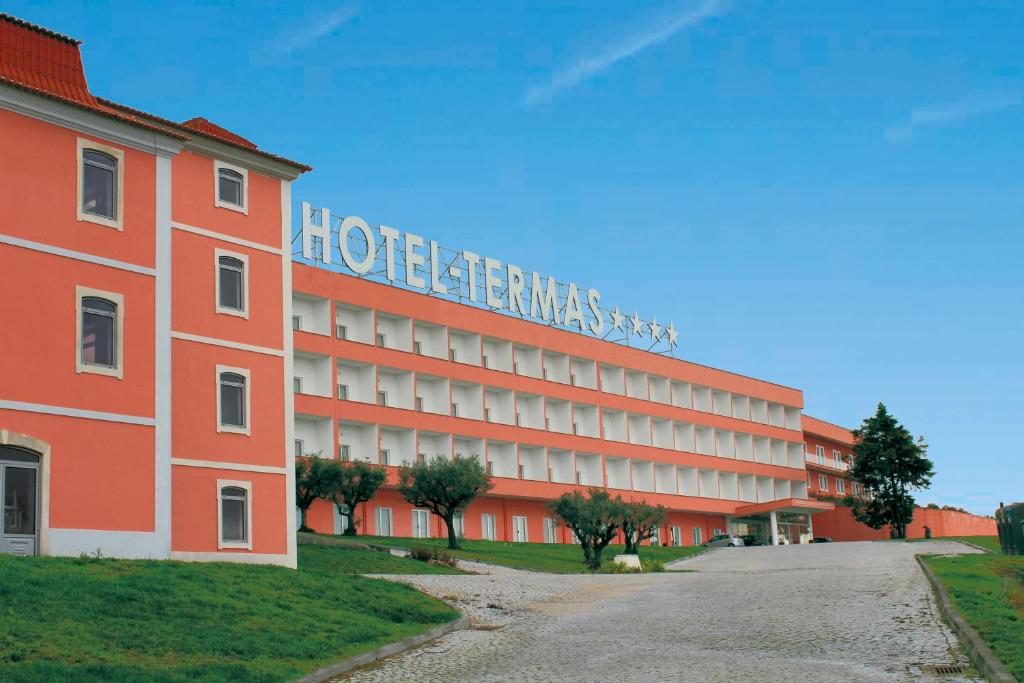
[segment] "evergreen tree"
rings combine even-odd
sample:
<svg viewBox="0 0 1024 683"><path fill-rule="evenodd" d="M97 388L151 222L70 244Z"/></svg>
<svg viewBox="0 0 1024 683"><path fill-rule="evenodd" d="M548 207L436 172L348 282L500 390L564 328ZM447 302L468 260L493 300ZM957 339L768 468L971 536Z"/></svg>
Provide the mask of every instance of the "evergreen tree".
<svg viewBox="0 0 1024 683"><path fill-rule="evenodd" d="M625 539L625 554L639 555L639 545L645 540L652 538L661 524L665 521L667 514L667 509L663 505L652 506L642 502L631 502L629 503L622 503L623 511L621 526Z"/></svg>
<svg viewBox="0 0 1024 683"><path fill-rule="evenodd" d="M337 480L331 496L340 513L349 519L343 535L350 536L357 535L357 525L359 520L355 517L358 505L372 499L380 487L385 483L386 473L383 467L376 466L361 460L340 462Z"/></svg>
<svg viewBox="0 0 1024 683"><path fill-rule="evenodd" d="M625 505L619 497L612 499L607 492L600 489L590 489L586 497L578 491L566 493L546 505L547 509L561 520L575 535L583 550L585 562L590 569L599 569L601 565L601 556L604 549L615 537L624 517L624 509Z"/></svg>
<svg viewBox="0 0 1024 683"><path fill-rule="evenodd" d="M460 546L454 526L454 516L465 510L474 499L493 488L491 477L477 459L458 456L451 460L439 456L433 459L402 468L399 474L398 492L413 506L425 508L443 519L447 529L449 549L457 550Z"/></svg>
<svg viewBox="0 0 1024 683"><path fill-rule="evenodd" d="M915 504L911 491L927 488L934 473L933 463L927 456L927 445L921 436L917 441L887 410L880 402L875 415L864 420L861 426L852 432L855 439L853 465L849 471L850 476L863 484L868 497L851 499L854 515L857 520L875 529L889 525L895 538L905 538L907 527L912 520Z"/></svg>
<svg viewBox="0 0 1024 683"><path fill-rule="evenodd" d="M307 525L307 511L316 499L330 499L336 489L338 483L340 470L337 461L325 459L318 454L303 458L295 458L295 497L296 505L299 509L301 519L299 531L313 531Z"/></svg>

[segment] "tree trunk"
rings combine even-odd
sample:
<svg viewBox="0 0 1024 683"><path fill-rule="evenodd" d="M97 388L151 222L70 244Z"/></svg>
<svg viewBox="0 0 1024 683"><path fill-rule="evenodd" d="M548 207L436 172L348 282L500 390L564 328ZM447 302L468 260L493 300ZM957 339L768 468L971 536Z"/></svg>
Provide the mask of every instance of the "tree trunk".
<svg viewBox="0 0 1024 683"><path fill-rule="evenodd" d="M454 513L450 513L443 517L447 528L448 538L448 549L453 550L459 550L460 546L454 525Z"/></svg>
<svg viewBox="0 0 1024 683"><path fill-rule="evenodd" d="M580 539L582 548L584 553L584 563L590 566L591 560L593 554L593 550L589 539Z"/></svg>
<svg viewBox="0 0 1024 683"><path fill-rule="evenodd" d="M348 522L346 528L343 533L344 536L357 536L358 532L356 526L356 519L354 506L349 506L349 510L346 516Z"/></svg>
<svg viewBox="0 0 1024 683"><path fill-rule="evenodd" d="M625 547L624 554L638 555L638 549L637 534L632 532L624 533L625 543Z"/></svg>
<svg viewBox="0 0 1024 683"><path fill-rule="evenodd" d="M595 548L592 553L589 559L588 564L589 568L596 570L600 569L602 560L602 556L603 548Z"/></svg>
<svg viewBox="0 0 1024 683"><path fill-rule="evenodd" d="M299 531L307 532L312 531L307 525L307 517L308 507L300 507L300 526Z"/></svg>

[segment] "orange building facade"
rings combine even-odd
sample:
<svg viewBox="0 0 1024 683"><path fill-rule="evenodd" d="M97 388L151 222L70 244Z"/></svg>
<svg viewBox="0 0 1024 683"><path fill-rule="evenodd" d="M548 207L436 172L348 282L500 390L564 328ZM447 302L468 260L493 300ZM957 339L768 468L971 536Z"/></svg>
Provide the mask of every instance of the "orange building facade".
<svg viewBox="0 0 1024 683"><path fill-rule="evenodd" d="M77 41L4 15L0 17L0 273L4 274L0 310L7 327L0 356L0 483L5 499L0 551L5 553L234 560L295 565L292 523L291 395L290 264L290 182L308 167L260 151L254 144L200 118L177 124L95 97L87 88Z"/></svg>

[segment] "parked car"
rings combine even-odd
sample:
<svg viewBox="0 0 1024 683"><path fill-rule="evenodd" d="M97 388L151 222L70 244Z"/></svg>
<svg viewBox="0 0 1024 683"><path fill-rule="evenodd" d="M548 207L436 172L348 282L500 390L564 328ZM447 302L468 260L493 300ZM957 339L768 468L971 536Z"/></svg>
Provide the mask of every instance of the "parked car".
<svg viewBox="0 0 1024 683"><path fill-rule="evenodd" d="M744 535L740 537L742 539L745 546L759 546L766 545L765 541L760 536L754 535Z"/></svg>
<svg viewBox="0 0 1024 683"><path fill-rule="evenodd" d="M709 547L740 547L744 546L744 540L739 536L732 534L721 534L712 537L702 545Z"/></svg>
<svg viewBox="0 0 1024 683"><path fill-rule="evenodd" d="M811 539L810 543L831 543L832 539L828 537L815 537Z"/></svg>

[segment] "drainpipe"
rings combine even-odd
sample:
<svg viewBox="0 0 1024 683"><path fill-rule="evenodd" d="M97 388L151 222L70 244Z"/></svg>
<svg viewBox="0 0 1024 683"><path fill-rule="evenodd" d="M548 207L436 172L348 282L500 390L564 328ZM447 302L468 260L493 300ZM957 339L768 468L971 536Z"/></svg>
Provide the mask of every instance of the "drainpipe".
<svg viewBox="0 0 1024 683"><path fill-rule="evenodd" d="M769 518L771 537L771 544L775 546L779 545L777 521L777 515L776 511L770 511Z"/></svg>

